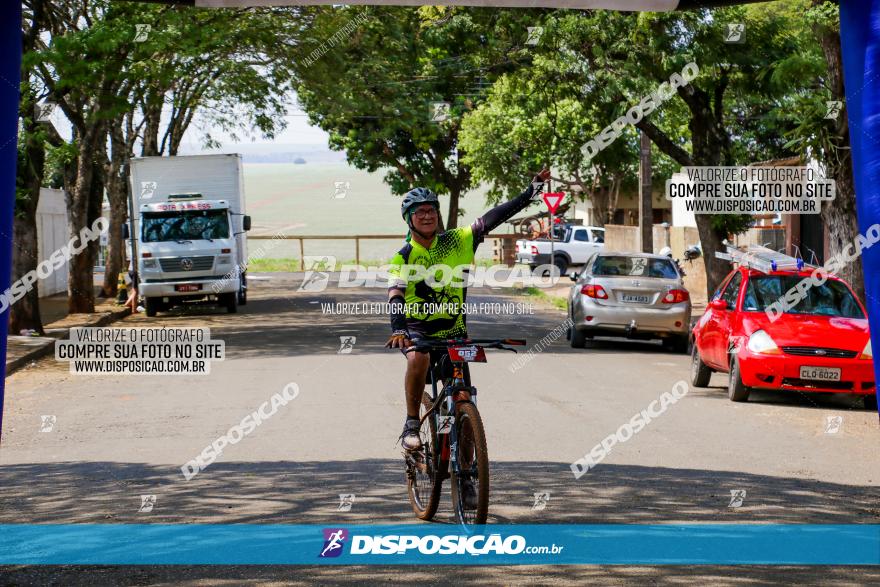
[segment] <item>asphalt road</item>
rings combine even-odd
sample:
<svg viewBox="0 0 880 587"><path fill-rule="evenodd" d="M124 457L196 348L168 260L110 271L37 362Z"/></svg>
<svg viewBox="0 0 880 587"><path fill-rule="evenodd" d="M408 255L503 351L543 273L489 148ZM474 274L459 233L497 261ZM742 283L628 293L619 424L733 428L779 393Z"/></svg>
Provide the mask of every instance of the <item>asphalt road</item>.
<svg viewBox="0 0 880 587"><path fill-rule="evenodd" d="M385 316L323 314L321 303L383 301L383 289L331 289L318 293L297 291L301 279L293 274L251 280L250 303L234 316L204 308L164 314L154 319L134 315L116 326L210 326L212 338L225 340L227 359L212 364L210 376L77 376L51 357L8 378L0 464L0 523L415 523L406 496L401 455L396 443L404 415L401 353L382 349L388 330ZM880 523L877 417L850 396L787 395L755 392L745 405L727 401L724 376L714 375L711 389L694 389L579 480L569 466L688 374L689 357L664 351L658 344L603 340L588 349L574 350L562 336L520 368L511 370L518 356L496 352L472 370L492 463L490 523ZM400 582L445 583L471 579L487 584L592 582L596 584L710 582L853 584L880 581L880 571L865 568L589 567L446 568L114 567L93 569L16 567L1 569L0 578L12 584L232 584ZM477 314L468 319L473 337L523 337L534 345L564 320L564 312L540 301L487 289L470 291L469 303L531 302L533 314ZM189 482L179 468L291 381L299 385L299 395ZM447 490L437 522L453 521ZM339 512L340 493L356 495L350 512ZM142 495L157 495L152 512L139 512ZM747 491L741 507L729 507L732 489ZM42 414L56 416L52 432L40 432ZM340 353L340 337L357 337L350 353ZM534 493L550 493L545 509L534 509ZM827 433L828 419L841 416L835 433Z"/></svg>

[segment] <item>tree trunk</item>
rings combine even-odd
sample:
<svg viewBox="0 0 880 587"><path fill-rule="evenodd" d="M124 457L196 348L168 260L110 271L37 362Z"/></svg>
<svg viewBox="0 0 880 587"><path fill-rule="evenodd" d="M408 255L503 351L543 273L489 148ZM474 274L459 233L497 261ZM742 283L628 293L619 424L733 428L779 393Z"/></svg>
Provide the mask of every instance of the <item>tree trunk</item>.
<svg viewBox="0 0 880 587"><path fill-rule="evenodd" d="M678 163L684 166L716 166L720 164L722 156L726 151L727 133L721 121L714 119L709 99L706 93L688 86L678 90L690 110L689 130L691 135L692 155L688 154L648 121L643 120L636 126L650 137L656 146ZM728 237L712 227L712 216L708 214L695 214L695 220L700 238L707 283L707 294L709 300L730 270L730 263L714 256L716 251L723 251L722 241ZM723 93L715 95L717 100L722 100Z"/></svg>
<svg viewBox="0 0 880 587"><path fill-rule="evenodd" d="M186 131L191 123L196 111L196 107L187 108L183 107L178 115L178 119L174 121L169 134L169 147L168 152L169 156L177 156L179 148Z"/></svg>
<svg viewBox="0 0 880 587"><path fill-rule="evenodd" d="M112 122L110 133L111 137L111 157L105 164L106 187L107 197L110 208L110 225L108 231L108 243L102 292L103 297L113 298L117 295L118 276L124 265L124 251L125 245L122 232L122 227L125 223L127 218L127 175L124 171L127 151L120 120Z"/></svg>
<svg viewBox="0 0 880 587"><path fill-rule="evenodd" d="M115 189L120 192L114 195L109 186L107 190L110 203L110 222L108 230L108 244L105 267L104 283L102 287L102 296L111 298L117 295L118 276L125 269L125 241L123 237L123 227L127 221L127 193L124 185Z"/></svg>
<svg viewBox="0 0 880 587"><path fill-rule="evenodd" d="M13 248L13 283L29 272L35 270L39 261L35 209L35 205L32 213L17 213L14 218L13 225L13 236L15 244ZM38 289L36 281L32 289L23 297L11 306L10 313L9 333L16 334L25 329L32 329L42 335L44 332L40 314Z"/></svg>
<svg viewBox="0 0 880 587"><path fill-rule="evenodd" d="M613 221L614 216L618 206L620 189L623 179L623 172L619 170L614 173L609 193L607 207L607 212L605 218L605 222Z"/></svg>
<svg viewBox="0 0 880 587"><path fill-rule="evenodd" d="M445 220L445 226L446 230L452 229L457 227L457 223L459 214L460 189L457 185L450 188L450 199L447 218Z"/></svg>
<svg viewBox="0 0 880 587"><path fill-rule="evenodd" d="M68 225L71 238L79 238L79 233L87 224L87 200L91 187L93 171L90 153L81 146L77 159L75 181L68 193ZM88 259L87 250L83 250L80 254L74 255L70 258L68 282L68 313L90 313L94 311L92 266Z"/></svg>
<svg viewBox="0 0 880 587"><path fill-rule="evenodd" d="M829 251L826 260L842 252L843 248L854 242L859 232L856 210L855 194L847 115L846 110L842 108L831 140L832 146L826 154L824 160L829 178L834 179L836 183L836 197L834 201L822 203L821 215L828 234ZM816 30L826 59L828 70L828 83L830 87L832 99L846 103L839 30L817 25ZM861 257L857 257L854 261L841 269L838 274L850 283L857 295L863 300L865 299L864 279Z"/></svg>
<svg viewBox="0 0 880 587"><path fill-rule="evenodd" d="M731 269L730 262L715 257L715 252L719 251L724 252L725 248L722 242L729 236L719 233L712 225L712 214L698 214L694 216L700 238L707 283L707 299L711 299L713 293L720 285ZM717 163L702 162L695 156L695 165L717 165Z"/></svg>
<svg viewBox="0 0 880 587"><path fill-rule="evenodd" d="M12 283L19 280L26 274L35 270L40 261L36 225L36 214L45 162L45 145L35 134L40 126L29 113L33 111L35 100L32 92L26 90L21 96L22 119L25 125L23 136L26 142L17 166L15 210L13 225ZM31 329L44 334L39 308L39 297L37 285L35 282L32 289L10 308L9 321L9 333L16 334L25 329Z"/></svg>
<svg viewBox="0 0 880 587"><path fill-rule="evenodd" d="M161 120L161 116L164 94L156 95L156 92L152 92L148 95L143 112L145 123L141 156L157 156L160 154L159 147L159 135Z"/></svg>
<svg viewBox="0 0 880 587"><path fill-rule="evenodd" d="M70 235L79 239L80 230L90 226L100 215L103 192L102 170L94 155L106 134L100 124L94 126L81 139L77 159L75 180L68 196L68 223ZM92 240L80 253L71 257L68 284L68 312L73 313L94 313L94 281L93 270L98 244L98 240Z"/></svg>
<svg viewBox="0 0 880 587"><path fill-rule="evenodd" d="M599 186L591 191L589 198L592 208L592 224L600 227L604 227L608 220L608 212L610 192L608 186Z"/></svg>
<svg viewBox="0 0 880 587"><path fill-rule="evenodd" d="M726 275L730 272L731 267L729 262L719 259L715 255L716 251L724 251L723 241L727 235L720 235L711 225L711 215L705 214L696 214L695 218L700 239L707 282L707 299L711 300L712 294L721 284Z"/></svg>
<svg viewBox="0 0 880 587"><path fill-rule="evenodd" d="M839 254L846 246L854 243L859 232L850 154L849 150L838 152L844 160L840 165L828 166L831 176L836 182L836 199L831 202L824 202L822 208L822 219L828 233L829 254L825 260ZM855 292L861 300L865 300L864 278L861 255L838 270L838 275L851 284Z"/></svg>

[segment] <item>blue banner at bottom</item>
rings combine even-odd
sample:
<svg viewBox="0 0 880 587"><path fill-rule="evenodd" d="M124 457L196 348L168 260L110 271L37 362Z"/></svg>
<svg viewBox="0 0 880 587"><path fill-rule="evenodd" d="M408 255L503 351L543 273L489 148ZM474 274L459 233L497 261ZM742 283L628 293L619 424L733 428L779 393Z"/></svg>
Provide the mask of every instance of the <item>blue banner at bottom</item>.
<svg viewBox="0 0 880 587"><path fill-rule="evenodd" d="M500 565L704 565L762 564L767 565L880 565L880 525L677 524L649 525L492 525L473 527L430 525L200 525L40 524L36 525L0 525L0 564L70 565L77 564L145 565L162 564L190 565L441 564Z"/></svg>

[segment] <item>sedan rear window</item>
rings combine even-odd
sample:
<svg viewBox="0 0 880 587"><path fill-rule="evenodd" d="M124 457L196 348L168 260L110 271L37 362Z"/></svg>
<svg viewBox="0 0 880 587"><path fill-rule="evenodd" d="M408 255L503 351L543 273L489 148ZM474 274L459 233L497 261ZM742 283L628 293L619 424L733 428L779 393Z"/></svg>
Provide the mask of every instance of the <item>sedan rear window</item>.
<svg viewBox="0 0 880 587"><path fill-rule="evenodd" d="M655 278L677 279L679 275L670 259L633 256L615 256L599 256L593 265L592 272L594 276L635 276Z"/></svg>
<svg viewBox="0 0 880 587"><path fill-rule="evenodd" d="M806 314L865 319L864 314L849 289L841 281L829 280L823 284L812 287L806 291L806 297L784 313L791 314ZM749 281L743 303L743 311L765 311L768 306L778 301L782 302L787 292L795 288L803 278L798 276L773 275L752 277Z"/></svg>

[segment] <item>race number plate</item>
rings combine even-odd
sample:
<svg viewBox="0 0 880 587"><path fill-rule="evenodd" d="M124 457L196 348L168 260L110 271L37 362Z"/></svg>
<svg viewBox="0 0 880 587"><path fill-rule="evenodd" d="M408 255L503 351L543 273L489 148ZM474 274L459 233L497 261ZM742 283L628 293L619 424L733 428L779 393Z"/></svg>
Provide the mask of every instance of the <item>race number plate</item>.
<svg viewBox="0 0 880 587"><path fill-rule="evenodd" d="M451 360L455 362L486 362L486 357L484 349L482 347L475 345L462 345L460 346L450 346L448 349L448 353Z"/></svg>
<svg viewBox="0 0 880 587"><path fill-rule="evenodd" d="M840 381L841 373L841 369L837 368L832 368L808 366L800 366L800 378L804 379L822 381Z"/></svg>

